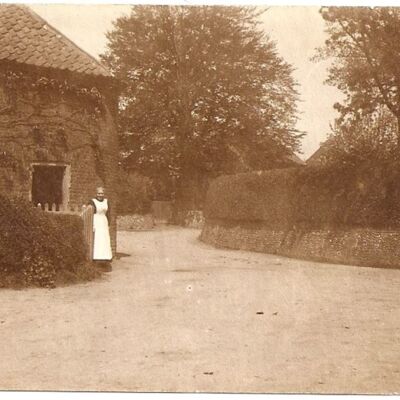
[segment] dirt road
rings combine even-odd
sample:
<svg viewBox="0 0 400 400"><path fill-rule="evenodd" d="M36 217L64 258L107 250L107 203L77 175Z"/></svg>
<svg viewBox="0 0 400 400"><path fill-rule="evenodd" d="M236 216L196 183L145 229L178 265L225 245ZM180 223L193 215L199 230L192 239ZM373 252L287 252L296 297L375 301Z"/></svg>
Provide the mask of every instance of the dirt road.
<svg viewBox="0 0 400 400"><path fill-rule="evenodd" d="M54 289L0 290L0 348L1 352L0 389L159 391L373 393L391 393L400 391L400 271L312 263L268 255L238 251L218 250L197 241L198 231L171 228L163 231L119 233L119 251L129 254L114 263L114 271L101 280L85 284Z"/></svg>

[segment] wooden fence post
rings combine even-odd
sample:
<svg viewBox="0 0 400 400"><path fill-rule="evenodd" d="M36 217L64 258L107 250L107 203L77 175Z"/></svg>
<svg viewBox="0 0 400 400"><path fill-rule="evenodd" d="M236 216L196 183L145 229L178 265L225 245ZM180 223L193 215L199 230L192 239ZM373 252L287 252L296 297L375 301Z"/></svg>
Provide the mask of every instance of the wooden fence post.
<svg viewBox="0 0 400 400"><path fill-rule="evenodd" d="M81 216L83 220L83 227L85 240L87 248L87 256L90 261L94 260L93 259L93 218L94 211L92 206L90 205L87 206L83 205L82 208Z"/></svg>

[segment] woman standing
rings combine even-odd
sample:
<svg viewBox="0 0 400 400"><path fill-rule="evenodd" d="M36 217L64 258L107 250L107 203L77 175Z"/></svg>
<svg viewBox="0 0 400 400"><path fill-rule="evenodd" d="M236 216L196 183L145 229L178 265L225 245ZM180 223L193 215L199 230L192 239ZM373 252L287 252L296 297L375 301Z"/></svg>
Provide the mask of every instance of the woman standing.
<svg viewBox="0 0 400 400"><path fill-rule="evenodd" d="M112 252L109 229L110 219L110 207L108 201L105 197L103 188L98 186L96 193L96 198L93 198L89 203L94 207L93 224L94 239L93 252L93 260L100 263L106 270L110 271L111 269Z"/></svg>

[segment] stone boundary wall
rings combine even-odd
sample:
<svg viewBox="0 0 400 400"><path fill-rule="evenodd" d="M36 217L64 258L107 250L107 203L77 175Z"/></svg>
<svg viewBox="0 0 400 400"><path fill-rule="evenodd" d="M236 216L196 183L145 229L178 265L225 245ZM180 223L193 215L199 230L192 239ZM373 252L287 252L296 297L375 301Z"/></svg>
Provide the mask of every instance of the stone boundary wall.
<svg viewBox="0 0 400 400"><path fill-rule="evenodd" d="M149 230L154 228L154 220L151 214L144 215L134 214L132 215L117 216L117 230L123 230L121 231L132 230Z"/></svg>
<svg viewBox="0 0 400 400"><path fill-rule="evenodd" d="M335 230L311 230L305 231L291 230L285 231L273 230L260 223L233 223L225 221L207 220L201 234L200 239L204 242L219 247L276 254L295 258L361 266L395 268L400 267L400 231L390 231L367 229Z"/></svg>
<svg viewBox="0 0 400 400"><path fill-rule="evenodd" d="M185 211L177 211L176 213L175 220L174 222L179 225L185 227L198 229L202 229L204 225L205 221L203 214L203 212L199 210L189 210Z"/></svg>
<svg viewBox="0 0 400 400"><path fill-rule="evenodd" d="M117 230L146 230L153 229L157 225L168 223L168 224L173 223L185 227L197 229L202 229L204 225L204 218L201 211L190 210L192 211L179 211L176 216L175 220L161 220L154 217L153 214L139 215L140 214L125 215L121 215L117 217Z"/></svg>

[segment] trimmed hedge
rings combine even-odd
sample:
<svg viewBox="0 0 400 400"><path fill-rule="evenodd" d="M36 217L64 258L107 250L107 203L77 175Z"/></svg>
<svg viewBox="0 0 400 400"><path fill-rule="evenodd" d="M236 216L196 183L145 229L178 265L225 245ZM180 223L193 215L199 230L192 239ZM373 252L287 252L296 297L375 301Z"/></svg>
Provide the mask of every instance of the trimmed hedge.
<svg viewBox="0 0 400 400"><path fill-rule="evenodd" d="M366 163L355 168L351 167L334 168L314 166L249 173L220 177L213 181L207 194L205 209L205 218L219 220L263 222L264 226L282 229L288 228L321 229L366 227L389 229L400 227L400 168L391 164L370 165Z"/></svg>
<svg viewBox="0 0 400 400"><path fill-rule="evenodd" d="M295 169L285 169L281 170L274 170L262 172L244 173L233 175L222 176L214 180L211 184L206 196L205 209L205 217L209 219L215 219L253 221L264 221L272 228L277 226L283 227L291 224L292 216L292 211L290 199L291 195L291 188L295 175Z"/></svg>
<svg viewBox="0 0 400 400"><path fill-rule="evenodd" d="M10 199L0 196L0 287L21 286L53 287L59 284L93 279L98 274L92 265L86 262L82 222L81 217L74 215L50 214L34 208L31 203L21 199Z"/></svg>

